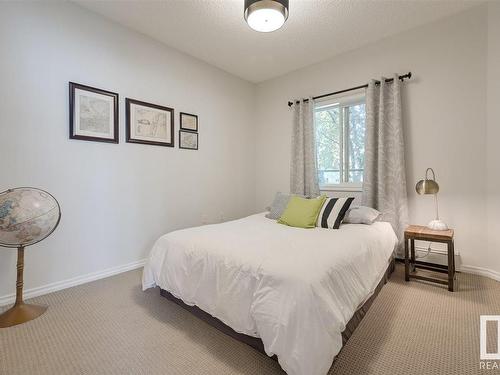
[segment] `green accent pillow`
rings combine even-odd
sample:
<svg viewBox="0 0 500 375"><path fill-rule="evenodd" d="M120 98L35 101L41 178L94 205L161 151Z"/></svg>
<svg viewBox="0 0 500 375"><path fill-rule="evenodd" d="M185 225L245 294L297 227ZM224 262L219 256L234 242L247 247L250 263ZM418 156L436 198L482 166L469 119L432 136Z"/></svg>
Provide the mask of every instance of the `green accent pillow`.
<svg viewBox="0 0 500 375"><path fill-rule="evenodd" d="M294 227L305 228L314 228L320 211L327 196L322 196L311 199L304 198L292 195L285 210L278 220L278 223Z"/></svg>

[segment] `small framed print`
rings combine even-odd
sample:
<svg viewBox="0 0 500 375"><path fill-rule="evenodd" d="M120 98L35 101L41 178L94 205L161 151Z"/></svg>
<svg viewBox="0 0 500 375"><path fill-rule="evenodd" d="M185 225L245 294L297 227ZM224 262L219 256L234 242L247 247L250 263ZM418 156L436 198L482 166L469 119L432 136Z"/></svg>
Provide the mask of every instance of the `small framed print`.
<svg viewBox="0 0 500 375"><path fill-rule="evenodd" d="M70 139L115 143L119 143L118 94L104 90L71 82L69 82L69 121Z"/></svg>
<svg viewBox="0 0 500 375"><path fill-rule="evenodd" d="M198 130L198 117L199 116L182 112L180 114L180 129L185 130L197 132Z"/></svg>
<svg viewBox="0 0 500 375"><path fill-rule="evenodd" d="M134 143L154 145L170 147L174 147L174 110L171 108L144 102L128 98L126 98L126 141L130 143Z"/></svg>
<svg viewBox="0 0 500 375"><path fill-rule="evenodd" d="M179 148L181 149L198 150L198 133L196 132L181 130L179 130Z"/></svg>

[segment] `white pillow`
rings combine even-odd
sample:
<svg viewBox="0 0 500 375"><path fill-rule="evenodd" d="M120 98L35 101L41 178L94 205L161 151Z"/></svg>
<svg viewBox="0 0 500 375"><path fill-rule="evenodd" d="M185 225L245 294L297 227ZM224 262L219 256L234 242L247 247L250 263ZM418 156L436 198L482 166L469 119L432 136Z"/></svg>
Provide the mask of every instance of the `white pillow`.
<svg viewBox="0 0 500 375"><path fill-rule="evenodd" d="M366 224L370 225L374 223L381 214L380 212L373 208L364 206L356 206L358 207L353 207L348 210L344 218L343 223L358 224Z"/></svg>

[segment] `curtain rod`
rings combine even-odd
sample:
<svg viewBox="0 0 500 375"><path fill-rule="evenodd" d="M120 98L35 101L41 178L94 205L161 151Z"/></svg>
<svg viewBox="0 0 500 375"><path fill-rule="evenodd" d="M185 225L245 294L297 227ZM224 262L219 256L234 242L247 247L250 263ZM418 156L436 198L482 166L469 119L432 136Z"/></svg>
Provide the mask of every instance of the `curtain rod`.
<svg viewBox="0 0 500 375"><path fill-rule="evenodd" d="M368 87L368 84L367 84L359 86L346 89L314 97L313 98L314 100L342 93L359 89L366 88ZM412 77L412 73L408 72L407 74L402 75L398 77L401 81L404 81L404 79L409 79ZM386 84L387 83L393 82L394 78L390 78L385 80ZM294 103L293 101L289 101L287 106L291 107ZM308 99L303 99L304 103L308 101ZM296 104L300 103L300 101L295 101ZM380 83L378 80L376 83Z"/></svg>

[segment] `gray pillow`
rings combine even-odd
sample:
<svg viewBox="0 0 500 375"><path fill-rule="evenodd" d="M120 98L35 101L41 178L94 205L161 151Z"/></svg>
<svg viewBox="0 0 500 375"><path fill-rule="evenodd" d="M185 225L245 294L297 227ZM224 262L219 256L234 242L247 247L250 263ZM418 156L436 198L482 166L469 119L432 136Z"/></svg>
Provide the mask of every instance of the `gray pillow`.
<svg viewBox="0 0 500 375"><path fill-rule="evenodd" d="M298 196L303 197L305 196L294 194L288 194L277 192L273 201L270 207L268 207L269 213L265 215L265 217L271 219L275 220L279 219L282 215L287 206L291 196Z"/></svg>
<svg viewBox="0 0 500 375"><path fill-rule="evenodd" d="M366 224L370 225L374 223L381 214L379 211L370 207L362 206L356 206L358 207L353 207L348 210L343 220L343 223L358 224Z"/></svg>

